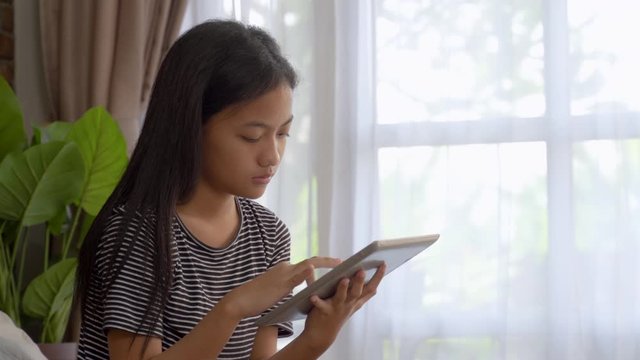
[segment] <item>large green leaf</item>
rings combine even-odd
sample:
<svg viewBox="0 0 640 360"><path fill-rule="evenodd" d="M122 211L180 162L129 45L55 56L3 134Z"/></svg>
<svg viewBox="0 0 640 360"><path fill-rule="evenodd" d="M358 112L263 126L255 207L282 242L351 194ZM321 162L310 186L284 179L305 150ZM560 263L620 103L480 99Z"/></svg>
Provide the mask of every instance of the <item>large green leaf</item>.
<svg viewBox="0 0 640 360"><path fill-rule="evenodd" d="M68 138L78 145L85 164L86 184L78 205L88 213L95 217L117 184L127 163L126 145L125 140L117 124L103 107L94 107L89 110L77 121L73 125Z"/></svg>
<svg viewBox="0 0 640 360"><path fill-rule="evenodd" d="M30 146L32 146L40 144L43 142L42 139L42 131L41 129L37 127L33 127L32 130L32 137Z"/></svg>
<svg viewBox="0 0 640 360"><path fill-rule="evenodd" d="M43 321L43 333L40 341L43 343L57 343L61 342L65 333L69 319L70 313L71 313L72 297L70 297L65 299L59 309L55 312L51 314L51 316Z"/></svg>
<svg viewBox="0 0 640 360"><path fill-rule="evenodd" d="M51 143L35 145L22 153L10 153L0 165L0 218L17 221L21 221L23 226L28 226L44 222L56 216L64 206L77 199L81 192L84 179L84 167L82 158L75 143L51 142Z"/></svg>
<svg viewBox="0 0 640 360"><path fill-rule="evenodd" d="M80 239L84 239L89 231L92 224L96 217L87 213L84 213L83 216L82 222L80 228L80 233L79 237ZM81 243L78 243L78 251L80 248Z"/></svg>
<svg viewBox="0 0 640 360"><path fill-rule="evenodd" d="M43 143L54 141L64 141L67 137L73 126L73 123L60 121L56 121L43 128L36 128L40 130Z"/></svg>
<svg viewBox="0 0 640 360"><path fill-rule="evenodd" d="M47 228L52 234L56 236L60 236L63 232L67 230L67 226L70 222L67 212L67 207L63 207L57 215L56 215L47 222Z"/></svg>
<svg viewBox="0 0 640 360"><path fill-rule="evenodd" d="M51 317L57 312L64 308L65 302L72 298L77 262L76 258L67 258L53 265L49 269L32 280L27 287L24 294L22 302L23 310L25 314L31 317L41 319L46 319Z"/></svg>
<svg viewBox="0 0 640 360"><path fill-rule="evenodd" d="M0 75L0 161L9 153L17 150L21 150L26 142L26 137L24 129L23 119L18 100L8 83Z"/></svg>

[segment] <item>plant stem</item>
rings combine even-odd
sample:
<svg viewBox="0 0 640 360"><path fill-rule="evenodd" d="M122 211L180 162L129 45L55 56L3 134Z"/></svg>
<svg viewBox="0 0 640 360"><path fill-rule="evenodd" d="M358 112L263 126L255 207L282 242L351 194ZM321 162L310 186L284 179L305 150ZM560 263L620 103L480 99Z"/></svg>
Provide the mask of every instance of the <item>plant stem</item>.
<svg viewBox="0 0 640 360"><path fill-rule="evenodd" d="M50 242L51 233L48 226L46 228L45 237L44 260L43 272L47 270L48 268L49 262Z"/></svg>
<svg viewBox="0 0 640 360"><path fill-rule="evenodd" d="M18 314L18 306L16 302L15 289L15 278L13 275L13 269L9 265L9 250L4 241L0 241L0 273L4 277L3 282L4 290L0 299L0 305L7 314L19 328L20 324L20 318ZM2 237L2 232L6 223L5 221L0 228L0 240L4 240Z"/></svg>
<svg viewBox="0 0 640 360"><path fill-rule="evenodd" d="M24 229L22 221L18 224L18 231L11 250L11 254L6 253L2 256L9 260L7 269L9 276L9 287L7 296L11 299L7 309L11 312L9 315L13 320L18 328L21 326L21 320L19 314L20 294L19 287L16 283L16 280L13 274L18 250L22 240L22 234ZM3 247L3 251L7 251L8 249Z"/></svg>
<svg viewBox="0 0 640 360"><path fill-rule="evenodd" d="M27 245L28 245L26 240L27 238L28 232L28 228L26 228L24 239L22 247L20 262L18 274L17 289L17 296L19 296L20 292L21 292L23 279L24 269L25 260Z"/></svg>
<svg viewBox="0 0 640 360"><path fill-rule="evenodd" d="M40 338L40 342L42 343L46 343L46 335L48 328L50 320L50 315L51 317L50 313L44 321L43 321L41 333Z"/></svg>
<svg viewBox="0 0 640 360"><path fill-rule="evenodd" d="M21 220L19 225L18 232L14 244L12 251L11 258L10 266L9 268L12 274L15 268L17 256L21 246L24 241L23 233L26 227L24 227ZM14 276L10 276L12 277L12 283L13 287L12 291L13 303L14 310L16 317L16 321L19 321L20 315L19 317L20 284L20 280L16 281Z"/></svg>
<svg viewBox="0 0 640 360"><path fill-rule="evenodd" d="M12 254L11 252L10 267L8 268L12 269L14 268L18 249L21 239L24 228L22 224L22 222L21 221L18 228L18 232L13 245Z"/></svg>
<svg viewBox="0 0 640 360"><path fill-rule="evenodd" d="M10 293L9 295L11 299L11 303L9 307L11 314L8 315L12 318L14 322L17 327L21 327L21 319L19 309L20 308L19 303L19 293L16 286L15 280L12 275L9 283L10 287Z"/></svg>
<svg viewBox="0 0 640 360"><path fill-rule="evenodd" d="M64 241L64 248L62 256L62 259L66 259L71 243L72 243L76 228L77 228L82 208L81 207L77 207L75 212L74 217L71 228L70 228L68 236Z"/></svg>

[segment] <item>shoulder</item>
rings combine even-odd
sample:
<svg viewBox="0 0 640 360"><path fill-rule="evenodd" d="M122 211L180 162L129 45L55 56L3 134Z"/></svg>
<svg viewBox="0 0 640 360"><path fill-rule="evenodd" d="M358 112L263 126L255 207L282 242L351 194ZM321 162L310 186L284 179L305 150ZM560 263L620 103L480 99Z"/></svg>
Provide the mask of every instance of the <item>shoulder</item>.
<svg viewBox="0 0 640 360"><path fill-rule="evenodd" d="M143 211L128 208L124 205L118 205L112 209L105 222L103 230L103 236L114 231L119 231L126 235L134 231L136 235L130 234L136 236L145 235L153 230L155 225L156 217L151 211L141 212Z"/></svg>
<svg viewBox="0 0 640 360"><path fill-rule="evenodd" d="M102 232L98 247L98 252L111 251L117 249L122 250L122 248L134 245L137 247L154 248L155 217L152 213L129 209L124 205L119 205L114 207L107 217L102 228Z"/></svg>
<svg viewBox="0 0 640 360"><path fill-rule="evenodd" d="M250 215L254 217L258 220L263 222L280 223L282 222L274 212L263 205L253 200L245 198L239 197L238 199L238 203L243 215Z"/></svg>
<svg viewBox="0 0 640 360"><path fill-rule="evenodd" d="M238 202L243 215L243 225L250 227L257 226L260 230L263 236L274 239L289 238L289 231L286 225L273 211L253 200L239 197Z"/></svg>

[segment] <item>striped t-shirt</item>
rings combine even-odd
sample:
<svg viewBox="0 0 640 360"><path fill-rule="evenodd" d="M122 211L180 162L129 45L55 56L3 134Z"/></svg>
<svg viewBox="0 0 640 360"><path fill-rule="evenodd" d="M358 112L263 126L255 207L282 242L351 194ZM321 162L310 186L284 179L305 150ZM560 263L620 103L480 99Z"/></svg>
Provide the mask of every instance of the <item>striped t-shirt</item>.
<svg viewBox="0 0 640 360"><path fill-rule="evenodd" d="M236 238L226 248L211 248L194 237L176 216L172 225L173 244L172 257L173 277L168 301L160 323L149 332L162 339L162 349L166 350L187 334L217 303L228 292L259 275L277 263L289 260L290 248L290 236L285 224L269 210L253 201L239 197L236 202L241 219L241 224ZM155 246L149 221L143 221L141 227L139 218L132 221L126 230L123 244L116 249L114 245L119 228L124 218L124 208L116 208L107 221L97 253L93 279L89 289L79 341L78 359L108 359L107 329L120 329L135 333L142 321L144 313L144 301L150 296L153 266L144 254ZM242 319L220 354L218 359L249 359L257 329L254 323L259 316ZM105 260L117 250L116 259L130 243L132 249L120 272L107 289L105 279L108 271ZM289 336L293 333L291 323L279 324L279 336Z"/></svg>

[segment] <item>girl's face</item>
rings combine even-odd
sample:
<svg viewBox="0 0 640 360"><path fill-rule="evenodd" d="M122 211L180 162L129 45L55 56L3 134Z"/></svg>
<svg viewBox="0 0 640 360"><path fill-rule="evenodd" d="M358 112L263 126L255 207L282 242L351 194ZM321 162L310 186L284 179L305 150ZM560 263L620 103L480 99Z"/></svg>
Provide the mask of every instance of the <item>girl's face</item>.
<svg viewBox="0 0 640 360"><path fill-rule="evenodd" d="M200 181L204 182L212 191L224 194L228 194L255 199L262 195L271 179L275 174L283 155L292 120L292 90L288 85L284 84L251 101L230 106L211 117L203 126L203 167Z"/></svg>

